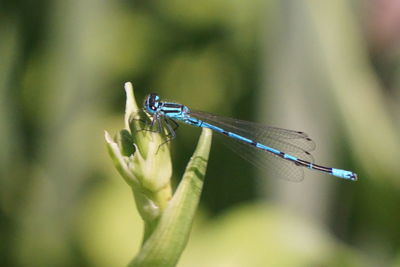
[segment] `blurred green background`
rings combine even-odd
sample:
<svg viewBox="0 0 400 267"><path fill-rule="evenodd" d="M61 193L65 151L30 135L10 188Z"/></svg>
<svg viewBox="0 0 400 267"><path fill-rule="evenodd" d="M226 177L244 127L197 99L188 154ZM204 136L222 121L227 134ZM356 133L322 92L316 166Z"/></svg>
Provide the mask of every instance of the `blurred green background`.
<svg viewBox="0 0 400 267"><path fill-rule="evenodd" d="M213 144L204 191L191 238L179 264L185 266L400 266L400 2L396 0L334 1L286 0L114 1L53 1L3 0L0 4L0 266L125 266L136 253L142 237L142 223L136 211L130 189L116 172L106 152L103 129L114 133L123 128L124 82L132 80L139 103L150 92L158 92L163 98L179 102L200 110L307 132L318 144L314 156L320 164L352 170L358 173L359 181L354 183L308 171L303 183L292 183L268 178L268 173L259 172L217 142ZM172 146L175 182L182 174L200 133L199 129L181 126Z"/></svg>

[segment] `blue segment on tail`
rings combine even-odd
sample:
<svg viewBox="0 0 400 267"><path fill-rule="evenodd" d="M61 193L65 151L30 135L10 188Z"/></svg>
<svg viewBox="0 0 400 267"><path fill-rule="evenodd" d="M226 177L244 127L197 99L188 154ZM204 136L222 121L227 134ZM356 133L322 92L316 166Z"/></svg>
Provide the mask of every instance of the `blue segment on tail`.
<svg viewBox="0 0 400 267"><path fill-rule="evenodd" d="M358 179L357 175L354 173L350 171L343 170L334 168L332 168L332 175L336 176L341 178L348 179L355 181Z"/></svg>
<svg viewBox="0 0 400 267"><path fill-rule="evenodd" d="M285 153L284 158L287 159L294 161L296 161L299 160L295 157L288 154L286 154Z"/></svg>

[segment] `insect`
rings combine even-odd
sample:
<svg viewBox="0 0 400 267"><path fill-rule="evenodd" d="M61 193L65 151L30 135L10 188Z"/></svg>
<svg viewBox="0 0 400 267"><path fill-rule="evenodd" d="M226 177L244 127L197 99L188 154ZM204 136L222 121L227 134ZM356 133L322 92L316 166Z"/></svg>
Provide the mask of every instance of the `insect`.
<svg viewBox="0 0 400 267"><path fill-rule="evenodd" d="M309 152L315 149L315 143L310 139L306 133L267 126L257 123L224 117L204 112L192 110L186 106L178 103L161 101L159 95L155 93L151 93L146 98L144 104L144 110L152 117L152 125L157 124L161 130L161 125L165 125L168 135L168 141L176 137L175 131L178 126L177 121L194 126L208 128L231 139L233 144L233 150L247 160L259 167L274 171L278 176L283 174L283 178L292 181L301 181L304 176L303 168L306 168L325 173L341 178L352 181L358 180L356 173L349 171L335 168L327 167L315 164L312 156Z"/></svg>

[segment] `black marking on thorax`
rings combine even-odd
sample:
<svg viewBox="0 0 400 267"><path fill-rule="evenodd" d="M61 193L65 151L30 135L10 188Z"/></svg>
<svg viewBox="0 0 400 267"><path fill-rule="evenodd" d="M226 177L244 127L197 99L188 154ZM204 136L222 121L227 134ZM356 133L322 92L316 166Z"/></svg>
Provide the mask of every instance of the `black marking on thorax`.
<svg viewBox="0 0 400 267"><path fill-rule="evenodd" d="M162 111L167 114L176 113L182 113L183 109L183 106L179 104L173 103L162 103L161 108Z"/></svg>
<svg viewBox="0 0 400 267"><path fill-rule="evenodd" d="M181 109L182 105L174 103L163 103L163 107L172 108L177 108Z"/></svg>

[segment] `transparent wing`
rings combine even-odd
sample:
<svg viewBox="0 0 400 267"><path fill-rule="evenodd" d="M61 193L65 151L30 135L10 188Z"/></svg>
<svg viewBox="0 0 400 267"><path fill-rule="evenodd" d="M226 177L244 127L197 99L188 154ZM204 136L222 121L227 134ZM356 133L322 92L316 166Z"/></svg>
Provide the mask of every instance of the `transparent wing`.
<svg viewBox="0 0 400 267"><path fill-rule="evenodd" d="M198 111L191 111L190 115L221 128L227 131L232 132L265 145L313 163L314 160L310 152L314 150L316 146L314 142L310 139L306 133L298 131L295 131L272 127L257 123L235 119Z"/></svg>
<svg viewBox="0 0 400 267"><path fill-rule="evenodd" d="M281 158L271 153L261 150L242 142L232 138L222 138L224 142L230 149L249 162L258 168L265 171L272 176L272 177L291 181L295 182L299 182L303 180L304 176L304 172L303 168L296 165L292 162Z"/></svg>
<svg viewBox="0 0 400 267"><path fill-rule="evenodd" d="M208 113L197 111L191 111L190 115L221 128L227 131L235 133L252 140L296 157L313 163L314 159L309 152L315 149L315 143L310 139L306 133L302 132L289 130L273 127L266 126L262 124L245 121L226 117L219 116ZM228 143L228 147L255 166L263 170L265 170L276 178L298 182L304 179L304 170L301 166L297 166L294 162L287 160L266 151L257 148L244 142L238 140L234 138L223 137L224 143Z"/></svg>

